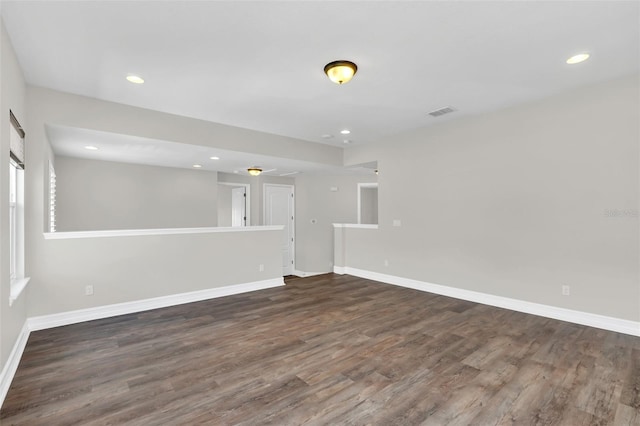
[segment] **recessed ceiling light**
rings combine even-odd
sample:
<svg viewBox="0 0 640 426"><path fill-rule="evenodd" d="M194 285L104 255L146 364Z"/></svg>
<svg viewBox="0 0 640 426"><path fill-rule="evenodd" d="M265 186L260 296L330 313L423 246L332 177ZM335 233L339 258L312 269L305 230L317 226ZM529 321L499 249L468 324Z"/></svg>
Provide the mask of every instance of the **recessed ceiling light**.
<svg viewBox="0 0 640 426"><path fill-rule="evenodd" d="M346 129L343 130L342 129L340 133L344 135L350 134L351 133L350 130Z"/></svg>
<svg viewBox="0 0 640 426"><path fill-rule="evenodd" d="M88 150L98 150L98 147L94 146L85 146L84 148Z"/></svg>
<svg viewBox="0 0 640 426"><path fill-rule="evenodd" d="M215 156L210 157L211 160L219 160L219 157Z"/></svg>
<svg viewBox="0 0 640 426"><path fill-rule="evenodd" d="M321 137L324 139L329 139L333 138L333 135L329 134L323 134Z"/></svg>
<svg viewBox="0 0 640 426"><path fill-rule="evenodd" d="M568 64L575 64L580 63L588 59L591 56L587 53L581 53L573 56L566 60L567 65Z"/></svg>
<svg viewBox="0 0 640 426"><path fill-rule="evenodd" d="M129 75L125 78L130 82L136 84L142 84L144 83L144 79L139 76L135 75Z"/></svg>
<svg viewBox="0 0 640 426"><path fill-rule="evenodd" d="M203 166L199 164L195 164L191 167L196 168L200 168Z"/></svg>

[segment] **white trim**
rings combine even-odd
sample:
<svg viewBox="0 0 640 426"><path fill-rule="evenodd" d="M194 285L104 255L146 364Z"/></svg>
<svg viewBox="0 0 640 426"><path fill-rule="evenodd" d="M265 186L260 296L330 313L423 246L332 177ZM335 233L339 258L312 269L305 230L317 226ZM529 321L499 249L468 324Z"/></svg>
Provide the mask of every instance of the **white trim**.
<svg viewBox="0 0 640 426"><path fill-rule="evenodd" d="M28 318L27 322L29 330L33 331L111 317L194 302L265 289L284 285L283 277L272 279L214 288L147 299L78 310L60 313Z"/></svg>
<svg viewBox="0 0 640 426"><path fill-rule="evenodd" d="M335 274L343 275L347 272L345 272L346 267L340 266L334 266L333 270Z"/></svg>
<svg viewBox="0 0 640 426"><path fill-rule="evenodd" d="M26 277L24 278L16 278L11 280L10 287L10 293L9 306L12 306L13 302L17 299L24 289L28 283L31 277Z"/></svg>
<svg viewBox="0 0 640 426"><path fill-rule="evenodd" d="M493 306L540 316L622 333L640 337L640 322L628 320L573 310L515 299L446 286L390 275L348 267L334 267L334 272L338 274L346 274L417 290Z"/></svg>
<svg viewBox="0 0 640 426"><path fill-rule="evenodd" d="M297 270L293 270L293 275L300 277L308 277L326 274L331 272L306 272Z"/></svg>
<svg viewBox="0 0 640 426"><path fill-rule="evenodd" d="M246 227L213 227L191 228L146 229L118 230L88 231L67 232L43 233L45 239L69 239L86 238L109 237L136 236L161 235L180 234L195 234L206 233L229 232L245 232L282 230L284 226L250 226Z"/></svg>
<svg viewBox="0 0 640 426"><path fill-rule="evenodd" d="M4 366L0 375L0 407L1 407L7 394L18 367L25 348L29 337L30 331L27 324L26 320Z"/></svg>
<svg viewBox="0 0 640 426"><path fill-rule="evenodd" d="M345 224L333 223L333 227L336 228L346 228L365 229L379 229L379 225L377 224Z"/></svg>

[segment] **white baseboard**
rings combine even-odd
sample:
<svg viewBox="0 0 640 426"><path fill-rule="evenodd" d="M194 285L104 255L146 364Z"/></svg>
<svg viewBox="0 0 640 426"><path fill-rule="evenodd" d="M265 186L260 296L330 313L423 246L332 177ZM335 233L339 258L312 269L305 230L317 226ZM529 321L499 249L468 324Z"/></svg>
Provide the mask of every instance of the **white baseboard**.
<svg viewBox="0 0 640 426"><path fill-rule="evenodd" d="M99 319L177 305L271 288L285 285L282 277L281 277L273 279L183 293L130 302L109 305L48 315L27 318L19 336L0 375L0 408L7 394L25 348L31 331L34 331Z"/></svg>
<svg viewBox="0 0 640 426"><path fill-rule="evenodd" d="M326 274L330 272L306 272L297 270L293 270L293 275L300 277L308 277Z"/></svg>
<svg viewBox="0 0 640 426"><path fill-rule="evenodd" d="M435 284L349 267L334 267L334 273L339 274L346 274L422 291L474 302L540 316L622 333L640 337L640 322L627 320L547 305L467 290Z"/></svg>
<svg viewBox="0 0 640 426"><path fill-rule="evenodd" d="M282 277L273 279L235 285L208 289L141 300L60 313L28 318L27 323L30 331L39 330L121 315L200 301L215 298L285 285Z"/></svg>
<svg viewBox="0 0 640 426"><path fill-rule="evenodd" d="M26 321L14 345L7 361L4 366L0 375L0 407L1 407L7 394L14 376L16 372L29 337L30 331L28 328Z"/></svg>

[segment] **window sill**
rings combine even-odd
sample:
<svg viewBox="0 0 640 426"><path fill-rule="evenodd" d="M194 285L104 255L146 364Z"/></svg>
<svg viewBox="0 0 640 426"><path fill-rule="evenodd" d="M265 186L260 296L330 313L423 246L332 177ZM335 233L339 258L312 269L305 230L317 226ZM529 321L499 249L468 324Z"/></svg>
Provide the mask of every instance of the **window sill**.
<svg viewBox="0 0 640 426"><path fill-rule="evenodd" d="M26 277L24 278L18 278L11 280L10 287L10 293L9 306L12 306L13 302L16 300L26 287L26 286L30 279L30 277Z"/></svg>

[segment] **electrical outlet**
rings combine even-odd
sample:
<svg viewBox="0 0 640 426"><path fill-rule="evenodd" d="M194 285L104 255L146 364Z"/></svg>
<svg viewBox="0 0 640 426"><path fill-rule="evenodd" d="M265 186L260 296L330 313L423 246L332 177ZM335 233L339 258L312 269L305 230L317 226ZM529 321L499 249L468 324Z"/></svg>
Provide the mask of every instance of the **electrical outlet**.
<svg viewBox="0 0 640 426"><path fill-rule="evenodd" d="M260 264L259 267L259 272L264 272L264 264Z"/></svg>
<svg viewBox="0 0 640 426"><path fill-rule="evenodd" d="M570 286L568 285L562 285L562 295L565 296L569 296L570 294Z"/></svg>
<svg viewBox="0 0 640 426"><path fill-rule="evenodd" d="M85 295L88 296L92 295L94 294L94 290L93 285L86 285L85 288Z"/></svg>

